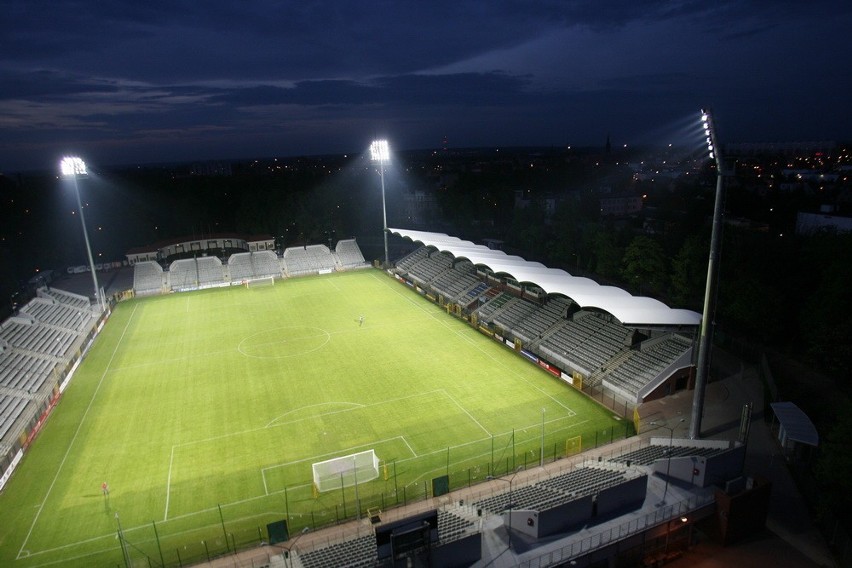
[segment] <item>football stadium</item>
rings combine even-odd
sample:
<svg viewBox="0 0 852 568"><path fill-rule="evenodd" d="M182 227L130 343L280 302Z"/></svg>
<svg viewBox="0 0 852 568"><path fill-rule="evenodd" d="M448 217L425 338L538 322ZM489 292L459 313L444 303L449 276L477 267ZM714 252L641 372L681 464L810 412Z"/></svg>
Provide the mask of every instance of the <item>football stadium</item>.
<svg viewBox="0 0 852 568"><path fill-rule="evenodd" d="M537 565L556 565L611 554L612 544L652 534L668 553L671 519L706 517L714 504L710 486L740 474L744 449L742 444L704 440L675 440L671 423L659 438L637 439L640 404L689 387L698 315L442 234L389 229L400 256L387 266L366 263L356 240L289 248L278 256L264 240L237 242L246 252L178 259L163 269L156 256L206 246L219 251L226 243L171 243L168 250L135 253L131 288L94 302L82 295L47 286L2 325L2 534L0 556L8 566L180 566L207 562L251 548L267 547L267 559L296 566L399 565L471 566L485 563L489 523L501 526L512 552L495 565L517 565L524 545ZM655 473L665 473L664 507L653 508L651 492L660 489ZM572 534L580 539L546 551L534 545ZM677 496L668 479L686 480L697 492ZM606 527L627 512L637 517L616 530ZM582 453L598 449L595 461ZM335 535L315 540L326 529Z"/></svg>

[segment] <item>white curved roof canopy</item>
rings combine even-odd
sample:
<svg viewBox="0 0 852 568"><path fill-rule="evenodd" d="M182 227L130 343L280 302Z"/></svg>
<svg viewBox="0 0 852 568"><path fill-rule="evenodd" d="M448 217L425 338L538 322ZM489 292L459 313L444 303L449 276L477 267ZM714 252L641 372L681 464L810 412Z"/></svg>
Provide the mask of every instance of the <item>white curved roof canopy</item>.
<svg viewBox="0 0 852 568"><path fill-rule="evenodd" d="M634 326L696 326L700 324L701 314L690 310L670 308L656 299L640 296L633 296L623 289L611 286L602 286L588 278L572 276L564 270L549 268L540 263L527 261L520 257L511 255L444 234L393 228L388 228L389 232L451 254L456 258L466 258L476 265L482 265L497 273L505 273L517 281L535 284L547 293L558 293L570 298L583 308L597 308L612 314L623 324Z"/></svg>

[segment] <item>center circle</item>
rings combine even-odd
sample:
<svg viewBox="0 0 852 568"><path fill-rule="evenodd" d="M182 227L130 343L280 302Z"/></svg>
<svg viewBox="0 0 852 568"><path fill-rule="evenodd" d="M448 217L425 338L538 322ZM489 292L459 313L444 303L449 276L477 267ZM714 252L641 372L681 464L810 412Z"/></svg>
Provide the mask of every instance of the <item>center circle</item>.
<svg viewBox="0 0 852 568"><path fill-rule="evenodd" d="M286 358L306 354L322 348L330 341L331 337L328 332L320 328L305 326L288 326L257 332L243 339L238 346L238 351L247 357L260 358Z"/></svg>

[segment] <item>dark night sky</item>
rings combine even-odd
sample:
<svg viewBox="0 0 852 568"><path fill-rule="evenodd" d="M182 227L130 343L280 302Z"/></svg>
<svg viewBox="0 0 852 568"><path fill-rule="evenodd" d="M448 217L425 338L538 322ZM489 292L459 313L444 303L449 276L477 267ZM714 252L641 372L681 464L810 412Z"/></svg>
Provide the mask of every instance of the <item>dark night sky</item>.
<svg viewBox="0 0 852 568"><path fill-rule="evenodd" d="M845 140L852 137L850 41L852 5L849 1L722 0L706 1L603 0L575 1L460 0L341 2L288 1L220 2L145 0L66 1L0 0L0 172L53 166L63 153L74 152L96 165L362 151L376 134L387 135L396 149L435 148L446 135L451 146L601 145L610 133L614 143L638 143L672 135L677 124L706 103L714 107L721 141Z"/></svg>

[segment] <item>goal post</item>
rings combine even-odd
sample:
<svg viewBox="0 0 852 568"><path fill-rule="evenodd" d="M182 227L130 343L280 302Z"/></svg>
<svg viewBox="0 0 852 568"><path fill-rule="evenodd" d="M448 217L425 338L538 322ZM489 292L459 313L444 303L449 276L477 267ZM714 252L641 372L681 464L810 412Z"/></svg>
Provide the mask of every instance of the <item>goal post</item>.
<svg viewBox="0 0 852 568"><path fill-rule="evenodd" d="M373 449L312 464L313 482L317 492L323 492L352 486L378 478L380 474L379 461Z"/></svg>
<svg viewBox="0 0 852 568"><path fill-rule="evenodd" d="M269 276L267 277L249 279L243 280L243 283L246 288L253 288L274 286L275 282L273 276Z"/></svg>

